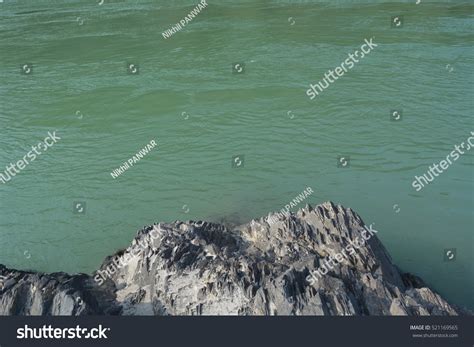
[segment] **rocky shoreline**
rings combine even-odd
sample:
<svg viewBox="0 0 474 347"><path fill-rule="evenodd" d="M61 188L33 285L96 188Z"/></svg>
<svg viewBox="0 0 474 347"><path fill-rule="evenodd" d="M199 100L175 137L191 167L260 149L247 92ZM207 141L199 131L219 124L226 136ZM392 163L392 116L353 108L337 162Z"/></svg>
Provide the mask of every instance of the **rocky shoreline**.
<svg viewBox="0 0 474 347"><path fill-rule="evenodd" d="M0 315L436 315L463 315L472 313L450 304L435 292L426 286L420 278L408 273L403 273L393 264L387 251L375 235L316 281L308 281L310 274L320 268L329 257L348 248L356 238L362 237L368 228L353 210L328 202L312 207L308 205L294 214L286 216L271 213L267 216L243 225L231 228L221 224L198 221L159 223L140 230L130 246L106 258L100 269L91 275L58 273L49 274L12 270L0 264ZM269 224L268 220L277 221Z"/></svg>

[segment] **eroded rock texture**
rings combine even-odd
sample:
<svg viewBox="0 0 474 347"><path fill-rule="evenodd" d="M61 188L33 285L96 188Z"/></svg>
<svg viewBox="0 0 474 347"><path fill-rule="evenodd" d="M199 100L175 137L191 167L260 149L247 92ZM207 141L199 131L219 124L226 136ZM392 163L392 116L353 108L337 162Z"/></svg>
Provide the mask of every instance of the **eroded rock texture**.
<svg viewBox="0 0 474 347"><path fill-rule="evenodd" d="M140 231L129 247L107 258L99 270L92 275L42 274L10 270L0 266L0 276L4 277L3 291L0 284L0 314L53 315L108 314L137 315L443 315L470 314L449 304L414 275L401 273L391 261L390 257L375 234L362 247L357 248L311 285L308 280L310 272L320 268L329 257L348 249L350 244L367 233L364 223L354 211L328 202L313 208L309 206L288 217L282 217L275 223L267 224L268 216L234 228L227 228L223 225L199 221L162 223L147 227Z"/></svg>

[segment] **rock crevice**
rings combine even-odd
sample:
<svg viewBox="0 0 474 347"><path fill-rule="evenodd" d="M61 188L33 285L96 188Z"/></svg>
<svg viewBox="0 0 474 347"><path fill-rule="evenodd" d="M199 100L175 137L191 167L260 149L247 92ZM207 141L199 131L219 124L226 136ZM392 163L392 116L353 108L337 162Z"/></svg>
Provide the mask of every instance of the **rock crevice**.
<svg viewBox="0 0 474 347"><path fill-rule="evenodd" d="M231 228L221 224L198 221L159 223L140 230L130 246L107 258L99 269L91 275L82 274L70 275L63 273L46 274L12 270L0 265L0 315L80 315L95 314L118 315L448 315L471 314L450 304L424 284L422 280L411 274L402 273L393 263L388 253L375 234L360 247L356 247L339 262L314 282L311 275L335 255L350 249L351 245L370 230L356 213L350 209L327 202L313 208L308 205L294 214L287 216L272 214L246 224Z"/></svg>

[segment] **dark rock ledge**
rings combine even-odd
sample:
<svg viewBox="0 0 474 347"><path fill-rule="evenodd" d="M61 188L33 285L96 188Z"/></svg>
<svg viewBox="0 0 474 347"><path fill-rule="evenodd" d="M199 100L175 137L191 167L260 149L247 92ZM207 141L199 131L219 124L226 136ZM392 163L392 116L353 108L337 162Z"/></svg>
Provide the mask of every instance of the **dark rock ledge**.
<svg viewBox="0 0 474 347"><path fill-rule="evenodd" d="M364 245L312 285L306 280L311 271L316 270L329 254L339 253L364 232L364 222L353 210L327 202L313 208L309 205L288 217L280 217L279 221L270 225L266 222L267 217L233 228L218 224L198 221L162 223L147 227L140 231L129 247L106 259L100 269L92 275L57 273L48 274L13 270L0 266L0 315L82 315L95 314L118 315L454 315L471 313L451 305L429 288L417 276L402 273L392 262L384 247L375 235ZM114 273L104 281L107 270ZM137 256L137 249L143 250ZM116 260L121 256L122 263Z"/></svg>

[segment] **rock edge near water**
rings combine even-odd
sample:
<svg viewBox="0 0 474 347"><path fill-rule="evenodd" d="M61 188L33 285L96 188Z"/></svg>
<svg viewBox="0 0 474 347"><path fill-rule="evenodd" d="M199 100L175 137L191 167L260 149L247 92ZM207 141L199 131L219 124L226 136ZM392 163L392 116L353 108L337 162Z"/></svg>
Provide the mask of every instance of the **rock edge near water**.
<svg viewBox="0 0 474 347"><path fill-rule="evenodd" d="M390 256L375 234L374 235L311 285L309 274L322 267L324 261L348 248L358 238L367 237L367 226L353 210L327 202L313 208L309 205L288 217L274 214L234 228L229 228L221 224L198 221L159 223L140 230L130 246L105 259L100 269L91 275L58 273L49 274L12 270L0 265L0 315L260 315L455 315L472 313L449 304L439 295L426 286L420 278L400 271L392 262Z"/></svg>

